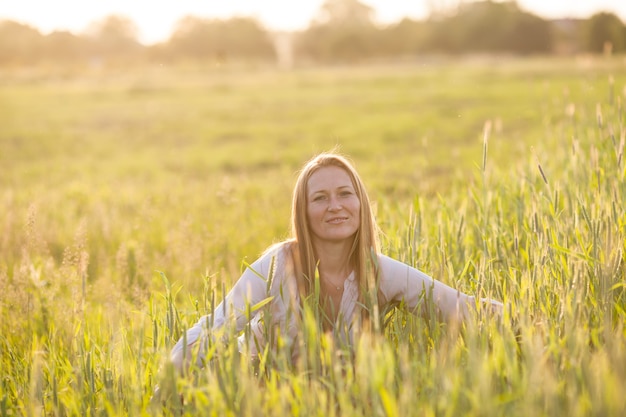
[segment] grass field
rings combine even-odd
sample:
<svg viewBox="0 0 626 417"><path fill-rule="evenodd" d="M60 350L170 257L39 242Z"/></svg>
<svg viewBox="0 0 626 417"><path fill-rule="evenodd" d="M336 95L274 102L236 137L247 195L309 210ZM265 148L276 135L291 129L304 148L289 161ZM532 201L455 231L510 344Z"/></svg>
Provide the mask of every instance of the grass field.
<svg viewBox="0 0 626 417"><path fill-rule="evenodd" d="M263 68L157 67L124 70L0 71L0 416L35 415L150 415L453 416L457 415L558 416L621 416L626 414L626 172L624 165L626 78L623 59L431 60L412 64L303 69L285 73ZM382 231L384 252L468 293L494 297L508 305L502 319L479 315L461 330L411 316L401 309L391 312L386 330L362 335L351 361L336 353L329 338L310 329L308 354L295 368L285 365L284 351L270 352L254 367L232 345L224 347L220 360L187 378L176 378L165 360L172 345L237 279L245 263L254 260L266 247L288 235L291 192L298 168L315 153L336 147L351 158L367 183ZM150 401L156 383L162 387L162 401Z"/></svg>

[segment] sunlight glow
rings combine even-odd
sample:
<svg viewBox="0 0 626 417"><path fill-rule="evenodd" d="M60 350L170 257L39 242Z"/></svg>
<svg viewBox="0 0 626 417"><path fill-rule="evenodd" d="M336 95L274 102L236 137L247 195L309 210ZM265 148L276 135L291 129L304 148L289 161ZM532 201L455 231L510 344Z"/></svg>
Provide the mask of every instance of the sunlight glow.
<svg viewBox="0 0 626 417"><path fill-rule="evenodd" d="M127 17L134 21L138 28L141 42L152 43L167 40L176 22L181 18L188 15L210 18L228 18L234 16L252 16L270 29L290 31L305 29L316 14L324 0L256 0L230 0L226 2L190 0L164 1L136 0L58 0L53 2L38 0L22 0L11 2L3 2L0 6L0 19L9 19L31 25L46 33L56 30L67 30L77 33L83 32L91 23L109 15L116 14ZM586 18L598 11L608 11L616 14L626 21L626 0L517 0L518 5L523 9L547 18L570 17ZM374 9L377 23L390 23L398 21L404 17L419 19L426 18L431 10L458 4L461 0L361 0Z"/></svg>

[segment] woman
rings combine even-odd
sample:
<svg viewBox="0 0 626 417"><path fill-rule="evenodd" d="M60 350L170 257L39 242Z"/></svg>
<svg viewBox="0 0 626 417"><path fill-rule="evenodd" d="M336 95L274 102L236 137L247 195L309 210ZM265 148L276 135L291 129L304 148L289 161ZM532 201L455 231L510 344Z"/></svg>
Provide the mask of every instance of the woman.
<svg viewBox="0 0 626 417"><path fill-rule="evenodd" d="M268 329L278 327L286 343L293 345L301 328L303 306L312 299L318 308L322 327L351 342L354 328L385 307L402 302L411 310L425 312L435 310L445 318L452 321L466 317L471 307L476 305L475 299L435 280L418 270L381 254L377 238L377 228L367 194L360 177L347 159L334 153L324 153L315 157L304 166L295 185L292 208L292 238L270 248L246 270L213 314L202 317L172 349L171 360L181 372L192 356L190 347L195 346L199 365L204 360L209 338L228 323L232 324L235 332L241 332L247 324L251 328L239 338L240 346L246 342L253 355L266 344ZM497 310L501 309L501 303L490 300L482 300Z"/></svg>

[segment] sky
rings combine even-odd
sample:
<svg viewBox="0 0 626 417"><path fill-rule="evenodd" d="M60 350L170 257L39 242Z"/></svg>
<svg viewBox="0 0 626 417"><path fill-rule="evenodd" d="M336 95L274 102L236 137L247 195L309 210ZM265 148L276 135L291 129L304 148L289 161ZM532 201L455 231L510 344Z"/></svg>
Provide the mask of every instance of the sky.
<svg viewBox="0 0 626 417"><path fill-rule="evenodd" d="M234 16L245 16L257 18L267 29L282 30L297 30L306 28L319 9L324 0L0 0L0 20L7 19L30 25L46 34L56 30L68 30L75 33L81 33L92 23L112 14L128 17L139 27L139 40L147 44L168 40L178 19L190 15L206 18L228 18ZM626 0L516 0L522 9L546 18L576 17L587 18L599 11L613 12L626 22ZM393 23L405 17L420 19L427 17L432 8L456 4L462 0L361 0L361 2L372 7L376 14L376 20L380 23Z"/></svg>

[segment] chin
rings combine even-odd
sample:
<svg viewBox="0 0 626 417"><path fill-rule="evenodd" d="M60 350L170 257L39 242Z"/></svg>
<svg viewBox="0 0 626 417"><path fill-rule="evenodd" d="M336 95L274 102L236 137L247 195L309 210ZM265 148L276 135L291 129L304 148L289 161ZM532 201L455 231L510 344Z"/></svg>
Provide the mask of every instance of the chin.
<svg viewBox="0 0 626 417"><path fill-rule="evenodd" d="M338 233L330 233L322 237L322 239L328 241L339 242L349 240L351 241L354 237L356 233L355 230L354 232Z"/></svg>

